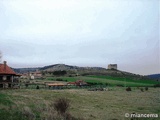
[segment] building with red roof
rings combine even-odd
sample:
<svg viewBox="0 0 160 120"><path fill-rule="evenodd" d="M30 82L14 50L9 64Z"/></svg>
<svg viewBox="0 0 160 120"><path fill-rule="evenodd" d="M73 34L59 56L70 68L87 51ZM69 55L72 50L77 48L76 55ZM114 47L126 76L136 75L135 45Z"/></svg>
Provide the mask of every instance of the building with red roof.
<svg viewBox="0 0 160 120"><path fill-rule="evenodd" d="M18 75L8 66L6 61L5 60L3 64L0 64L0 88L11 88L15 85L19 83L18 78L17 80L17 76L20 76Z"/></svg>
<svg viewBox="0 0 160 120"><path fill-rule="evenodd" d="M74 82L68 82L67 85L71 85L80 86L84 86L88 85L85 81L81 80L78 80Z"/></svg>

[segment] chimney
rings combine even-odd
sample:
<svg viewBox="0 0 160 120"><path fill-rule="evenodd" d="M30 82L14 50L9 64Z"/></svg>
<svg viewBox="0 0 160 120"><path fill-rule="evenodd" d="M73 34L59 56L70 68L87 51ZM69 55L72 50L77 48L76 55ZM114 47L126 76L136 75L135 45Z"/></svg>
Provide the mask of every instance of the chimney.
<svg viewBox="0 0 160 120"><path fill-rule="evenodd" d="M4 62L4 69L6 72L6 66L7 62L5 60Z"/></svg>

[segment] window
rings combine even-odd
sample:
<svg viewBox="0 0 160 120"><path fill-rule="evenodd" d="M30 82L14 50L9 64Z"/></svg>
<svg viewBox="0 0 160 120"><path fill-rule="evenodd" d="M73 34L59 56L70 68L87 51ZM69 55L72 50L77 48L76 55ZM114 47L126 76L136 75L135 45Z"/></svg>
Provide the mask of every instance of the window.
<svg viewBox="0 0 160 120"><path fill-rule="evenodd" d="M0 76L0 81L4 80L3 79L3 76Z"/></svg>
<svg viewBox="0 0 160 120"><path fill-rule="evenodd" d="M7 80L7 77L5 76L3 76L3 80Z"/></svg>

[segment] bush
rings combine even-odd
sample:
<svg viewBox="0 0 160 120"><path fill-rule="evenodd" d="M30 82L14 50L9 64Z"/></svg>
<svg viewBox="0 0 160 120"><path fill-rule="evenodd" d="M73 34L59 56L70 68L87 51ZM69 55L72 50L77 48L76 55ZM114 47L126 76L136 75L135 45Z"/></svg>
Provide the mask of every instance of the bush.
<svg viewBox="0 0 160 120"><path fill-rule="evenodd" d="M52 77L48 78L46 79L48 80L54 80L54 78L50 78Z"/></svg>
<svg viewBox="0 0 160 120"><path fill-rule="evenodd" d="M124 85L120 84L115 85L119 87L124 87Z"/></svg>
<svg viewBox="0 0 160 120"><path fill-rule="evenodd" d="M107 86L110 84L106 83L104 84Z"/></svg>
<svg viewBox="0 0 160 120"><path fill-rule="evenodd" d="M155 87L160 87L160 84L155 84L154 87L157 88Z"/></svg>
<svg viewBox="0 0 160 120"><path fill-rule="evenodd" d="M28 84L25 84L26 88L28 88Z"/></svg>
<svg viewBox="0 0 160 120"><path fill-rule="evenodd" d="M70 106L70 104L68 103L70 103L68 99L66 98L60 98L56 100L54 104L54 108L58 113L59 114L63 116L64 116Z"/></svg>
<svg viewBox="0 0 160 120"><path fill-rule="evenodd" d="M131 91L131 88L129 86L127 89L126 87L126 91Z"/></svg>
<svg viewBox="0 0 160 120"><path fill-rule="evenodd" d="M148 87L145 87L145 90L148 91Z"/></svg>
<svg viewBox="0 0 160 120"><path fill-rule="evenodd" d="M39 86L37 86L36 89L39 89Z"/></svg>
<svg viewBox="0 0 160 120"><path fill-rule="evenodd" d="M69 77L74 77L71 75L69 75Z"/></svg>
<svg viewBox="0 0 160 120"><path fill-rule="evenodd" d="M55 71L54 70L53 75L59 76L62 76L68 73L66 72L68 71L62 70L64 71Z"/></svg>
<svg viewBox="0 0 160 120"><path fill-rule="evenodd" d="M59 78L57 78L56 81L63 81L63 79Z"/></svg>
<svg viewBox="0 0 160 120"><path fill-rule="evenodd" d="M140 92L144 92L143 88L139 89L142 91Z"/></svg>

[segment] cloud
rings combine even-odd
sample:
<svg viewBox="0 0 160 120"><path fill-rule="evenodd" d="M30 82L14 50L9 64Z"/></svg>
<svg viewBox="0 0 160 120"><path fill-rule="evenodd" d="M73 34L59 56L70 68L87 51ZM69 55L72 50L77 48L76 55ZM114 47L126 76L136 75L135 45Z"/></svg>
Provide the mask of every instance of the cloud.
<svg viewBox="0 0 160 120"><path fill-rule="evenodd" d="M99 0L101 1L93 0L53 0L14 0L2 0L0 3L0 49L3 53L4 57L2 58L10 61L11 65L18 66L34 66L48 64L60 63L84 65L99 66L106 66L111 63L118 63L121 69L125 69L136 72L136 66L147 66L143 68L149 68L148 66L154 69L158 63L159 52L157 52L159 49L159 11L158 0L147 1L141 0L117 0L113 1L109 0ZM145 69L139 69L139 73L145 73ZM150 70L146 70L147 74Z"/></svg>

